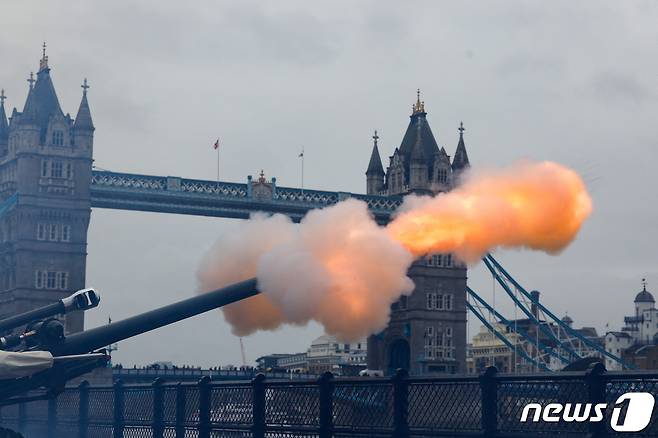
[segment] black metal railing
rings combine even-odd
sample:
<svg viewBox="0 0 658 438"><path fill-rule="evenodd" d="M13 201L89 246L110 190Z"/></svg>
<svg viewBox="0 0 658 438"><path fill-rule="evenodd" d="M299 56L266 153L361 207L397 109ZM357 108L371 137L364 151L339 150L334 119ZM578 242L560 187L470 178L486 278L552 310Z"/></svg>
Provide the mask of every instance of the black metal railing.
<svg viewBox="0 0 658 438"><path fill-rule="evenodd" d="M658 396L658 373L608 373L600 364L585 372L553 373L525 375L499 374L491 367L483 375L422 378L410 377L402 370L391 378L336 378L328 372L316 380L299 381L269 380L260 374L250 382L212 382L208 376L195 383L167 383L160 379L145 385L125 385L118 381L114 386L94 387L85 382L76 387L69 387L55 399L4 407L0 412L2 426L19 430L29 438L115 438L306 437L341 437L520 436L609 436L615 433L610 424L616 400L626 392L647 392ZM604 420L599 422L521 421L523 409L529 402L545 406L551 403L605 403ZM641 432L629 436L658 436L658 420L654 411L650 424Z"/></svg>

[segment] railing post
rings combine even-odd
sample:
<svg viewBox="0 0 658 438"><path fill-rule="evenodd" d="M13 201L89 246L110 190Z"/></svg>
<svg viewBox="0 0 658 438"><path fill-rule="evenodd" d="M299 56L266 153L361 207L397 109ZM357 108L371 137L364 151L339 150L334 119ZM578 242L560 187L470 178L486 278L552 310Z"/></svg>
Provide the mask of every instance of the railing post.
<svg viewBox="0 0 658 438"><path fill-rule="evenodd" d="M266 392L265 375L259 373L252 381L252 398L253 419L252 434L253 438L265 438L266 422L266 409L265 405L266 401Z"/></svg>
<svg viewBox="0 0 658 438"><path fill-rule="evenodd" d="M589 402L593 405L601 403L606 403L606 368L602 363L597 362L590 365L585 375L585 380L588 390ZM597 422L589 422L590 437L597 438L607 436L607 423L605 418L601 421Z"/></svg>
<svg viewBox="0 0 658 438"><path fill-rule="evenodd" d="M176 388L176 405L175 434L175 438L185 438L185 432L186 402L186 391L184 386L179 382Z"/></svg>
<svg viewBox="0 0 658 438"><path fill-rule="evenodd" d="M164 423L164 391L162 378L158 377L153 381L153 401L152 424L153 438L163 438L165 426Z"/></svg>
<svg viewBox="0 0 658 438"><path fill-rule="evenodd" d="M79 412L79 438L88 438L89 412L89 382L85 380L80 383L78 388L79 400L79 404L78 408Z"/></svg>
<svg viewBox="0 0 658 438"><path fill-rule="evenodd" d="M199 422L198 426L199 438L210 438L211 419L210 416L211 406L210 379L208 376L204 376L198 381L199 395Z"/></svg>
<svg viewBox="0 0 658 438"><path fill-rule="evenodd" d="M18 407L18 432L23 435L27 434L26 433L27 412L25 403L20 403Z"/></svg>
<svg viewBox="0 0 658 438"><path fill-rule="evenodd" d="M319 438L333 438L333 404L334 382L334 375L330 372L324 372L318 380L319 392Z"/></svg>
<svg viewBox="0 0 658 438"><path fill-rule="evenodd" d="M48 400L48 421L47 419L48 426L48 430L47 434L48 438L56 438L57 434L57 398L52 398Z"/></svg>
<svg viewBox="0 0 658 438"><path fill-rule="evenodd" d="M398 369L392 378L393 390L393 417L394 427L393 438L405 438L409 436L408 417L408 372L403 369Z"/></svg>
<svg viewBox="0 0 658 438"><path fill-rule="evenodd" d="M118 380L114 385L114 417L113 438L123 438L124 424L124 396L125 396L123 384L121 380Z"/></svg>
<svg viewBox="0 0 658 438"><path fill-rule="evenodd" d="M480 377L482 416L482 425L483 435L488 437L497 435L497 392L498 386L496 376L498 371L495 366L489 366Z"/></svg>

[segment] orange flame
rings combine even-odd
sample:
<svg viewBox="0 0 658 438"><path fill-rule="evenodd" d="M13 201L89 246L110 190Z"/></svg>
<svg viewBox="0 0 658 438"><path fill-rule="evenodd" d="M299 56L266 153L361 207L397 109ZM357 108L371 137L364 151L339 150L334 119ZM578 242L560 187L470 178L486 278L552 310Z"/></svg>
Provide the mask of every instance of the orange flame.
<svg viewBox="0 0 658 438"><path fill-rule="evenodd" d="M474 262L491 249L501 246L526 247L555 253L563 249L574 239L582 224L592 211L592 203L582 180L574 171L553 162L522 163L505 170L483 174L467 180L463 185L451 192L434 197L411 196L406 198L400 213L387 227L389 234L416 256L434 253L453 253L463 261Z"/></svg>

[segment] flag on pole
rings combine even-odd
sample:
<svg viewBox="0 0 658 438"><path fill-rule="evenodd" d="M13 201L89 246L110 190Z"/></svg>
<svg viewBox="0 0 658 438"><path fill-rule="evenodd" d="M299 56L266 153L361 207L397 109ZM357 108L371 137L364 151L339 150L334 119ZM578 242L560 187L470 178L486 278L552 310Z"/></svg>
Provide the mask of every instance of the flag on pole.
<svg viewBox="0 0 658 438"><path fill-rule="evenodd" d="M214 144L213 147L213 149L217 150L218 149L220 145L219 144L219 137Z"/></svg>

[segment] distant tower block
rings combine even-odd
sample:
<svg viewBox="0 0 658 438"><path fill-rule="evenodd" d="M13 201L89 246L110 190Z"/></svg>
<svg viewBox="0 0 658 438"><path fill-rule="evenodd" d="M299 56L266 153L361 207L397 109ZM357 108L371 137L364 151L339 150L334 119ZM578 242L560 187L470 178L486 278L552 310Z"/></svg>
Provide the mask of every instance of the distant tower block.
<svg viewBox="0 0 658 438"><path fill-rule="evenodd" d="M85 286L87 232L90 216L90 189L94 128L87 98L89 86L84 80L82 98L75 120L62 112L51 77L44 43L36 79L30 73L28 93L22 112L13 109L8 125L4 107L4 91L0 100L0 203L18 194L18 202L0 217L0 237L2 244L0 271L0 313L5 315L24 311L53 302ZM83 328L83 314L75 314L67 317L66 326L68 332L78 331Z"/></svg>
<svg viewBox="0 0 658 438"><path fill-rule="evenodd" d="M402 298L392 306L391 322L384 331L368 338L368 368L392 373L398 368L405 368L413 375L466 372L466 347L466 267L458 262L449 254L436 254L417 259L407 273L416 286L411 296ZM457 182L457 175L470 166L464 140L462 123L459 128L459 138L455 158L452 162L444 147L439 147L426 118L425 103L421 98L418 90L410 121L401 143L390 156L388 168L384 172L381 160L377 133L373 136L374 142L366 174L367 194L404 195L412 193L431 195L451 190Z"/></svg>

